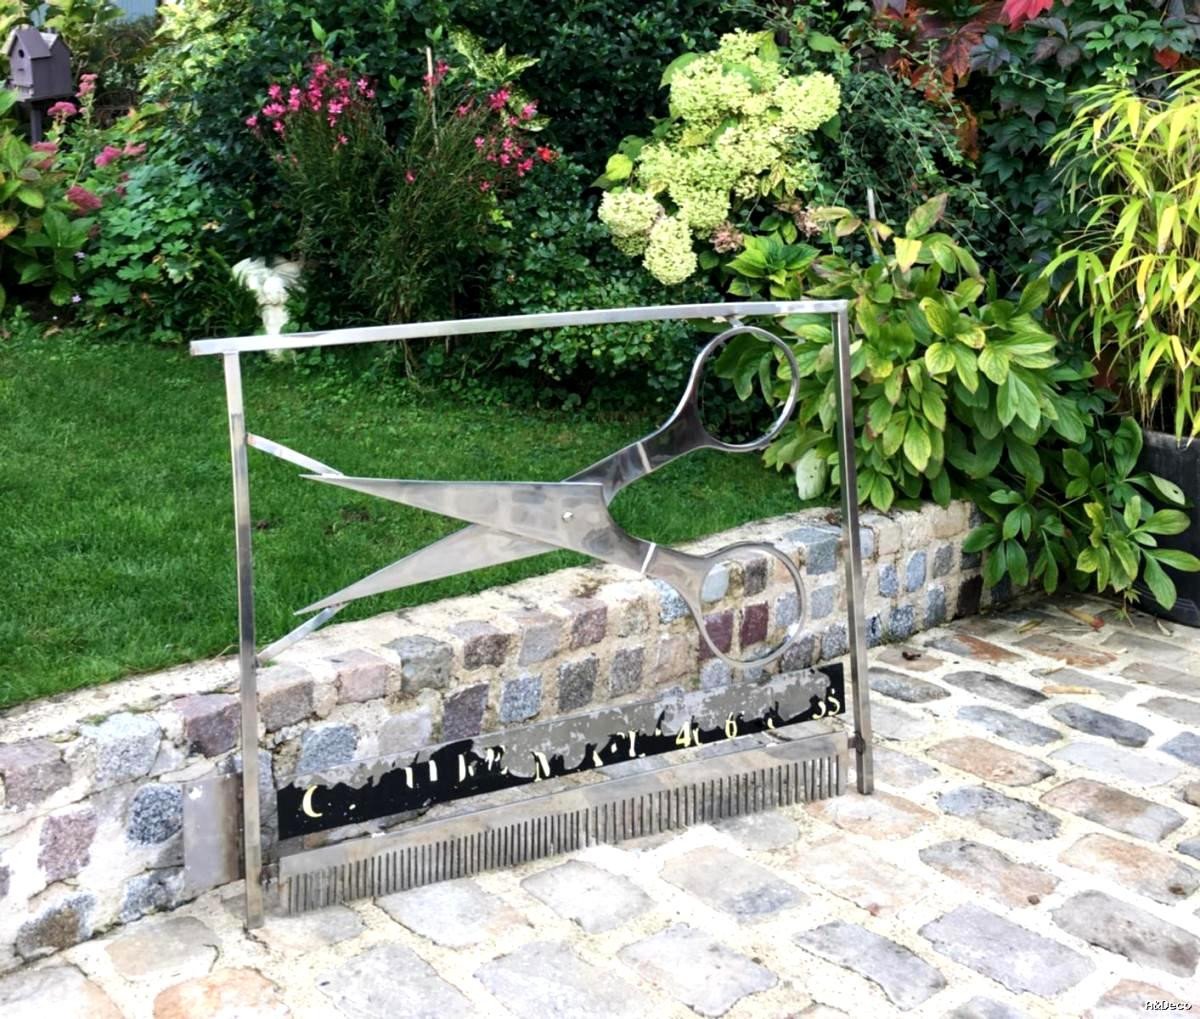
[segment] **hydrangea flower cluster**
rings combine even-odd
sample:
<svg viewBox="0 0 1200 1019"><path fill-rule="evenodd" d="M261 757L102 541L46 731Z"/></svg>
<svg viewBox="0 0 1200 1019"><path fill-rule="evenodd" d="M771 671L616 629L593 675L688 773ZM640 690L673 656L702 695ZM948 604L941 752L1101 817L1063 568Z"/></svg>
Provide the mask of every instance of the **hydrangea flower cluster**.
<svg viewBox="0 0 1200 1019"><path fill-rule="evenodd" d="M803 154L803 138L836 114L842 97L835 78L823 72L794 77L780 64L769 32L749 33L741 30L723 36L715 52L681 57L669 71L671 121L662 139L644 145L625 161L625 172L607 183L623 183L625 190L607 194L598 215L612 233L615 246L629 255L644 254L645 267L663 283L679 283L697 268L690 237L709 239L720 229L723 249L732 237L730 221L739 202L768 195L784 201L811 189L817 178L817 165ZM661 223L673 223L654 239ZM683 256L684 241L690 258Z"/></svg>

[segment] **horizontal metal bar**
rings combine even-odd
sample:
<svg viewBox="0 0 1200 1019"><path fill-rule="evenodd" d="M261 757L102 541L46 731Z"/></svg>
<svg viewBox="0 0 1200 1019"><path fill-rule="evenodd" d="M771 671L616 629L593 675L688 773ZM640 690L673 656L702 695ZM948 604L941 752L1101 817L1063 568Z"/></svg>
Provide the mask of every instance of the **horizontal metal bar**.
<svg viewBox="0 0 1200 1019"><path fill-rule="evenodd" d="M293 450L281 443L250 433L247 437L247 445L312 472L323 474L340 476L341 472L301 453Z"/></svg>
<svg viewBox="0 0 1200 1019"><path fill-rule="evenodd" d="M652 321L799 314L836 314L849 306L846 300L803 300L778 302L744 302L601 309L387 325L281 335L248 336L192 341L190 351L194 356L261 351L311 348L353 344L592 325Z"/></svg>
<svg viewBox="0 0 1200 1019"><path fill-rule="evenodd" d="M269 662L293 644L322 626L345 606L339 605L327 607L269 645L256 655L256 660L260 666Z"/></svg>

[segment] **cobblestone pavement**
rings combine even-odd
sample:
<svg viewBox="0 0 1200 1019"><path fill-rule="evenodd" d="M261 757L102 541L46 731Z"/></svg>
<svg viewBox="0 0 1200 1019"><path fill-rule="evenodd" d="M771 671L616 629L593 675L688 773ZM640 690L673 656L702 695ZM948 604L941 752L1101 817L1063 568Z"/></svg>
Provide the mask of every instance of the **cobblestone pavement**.
<svg viewBox="0 0 1200 1019"><path fill-rule="evenodd" d="M878 790L630 843L291 918L274 918L249 937L240 931L237 897L211 893L172 914L152 916L0 980L0 1015L7 1019L238 1017L589 1017L807 1017L908 1015L986 1018L1143 1015L1148 1001L1200 1002L1200 633L1135 616L1132 628L1100 602L1062 600L960 621L872 653Z"/></svg>

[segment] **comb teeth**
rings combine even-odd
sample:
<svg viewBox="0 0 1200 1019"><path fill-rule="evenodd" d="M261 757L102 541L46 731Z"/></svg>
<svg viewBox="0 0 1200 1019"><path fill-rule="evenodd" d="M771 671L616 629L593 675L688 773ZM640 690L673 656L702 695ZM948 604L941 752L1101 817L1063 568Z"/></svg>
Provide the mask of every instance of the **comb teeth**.
<svg viewBox="0 0 1200 1019"><path fill-rule="evenodd" d="M373 897L525 863L601 843L613 843L792 804L827 798L844 792L848 750L844 733L828 732L765 748L754 748L713 759L695 761L641 775L569 789L517 804L486 808L475 813L411 825L392 834L333 845L284 857L280 862L280 899L289 914L360 898Z"/></svg>

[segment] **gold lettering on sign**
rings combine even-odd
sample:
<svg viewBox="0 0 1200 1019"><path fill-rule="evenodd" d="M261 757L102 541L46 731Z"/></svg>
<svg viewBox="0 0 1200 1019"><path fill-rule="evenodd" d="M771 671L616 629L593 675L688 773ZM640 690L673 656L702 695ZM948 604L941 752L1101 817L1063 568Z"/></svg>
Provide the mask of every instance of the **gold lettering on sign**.
<svg viewBox="0 0 1200 1019"><path fill-rule="evenodd" d="M315 785L308 787L304 794L302 802L302 810L305 815L314 819L322 817L323 813L315 810L313 803L313 797L318 787Z"/></svg>

